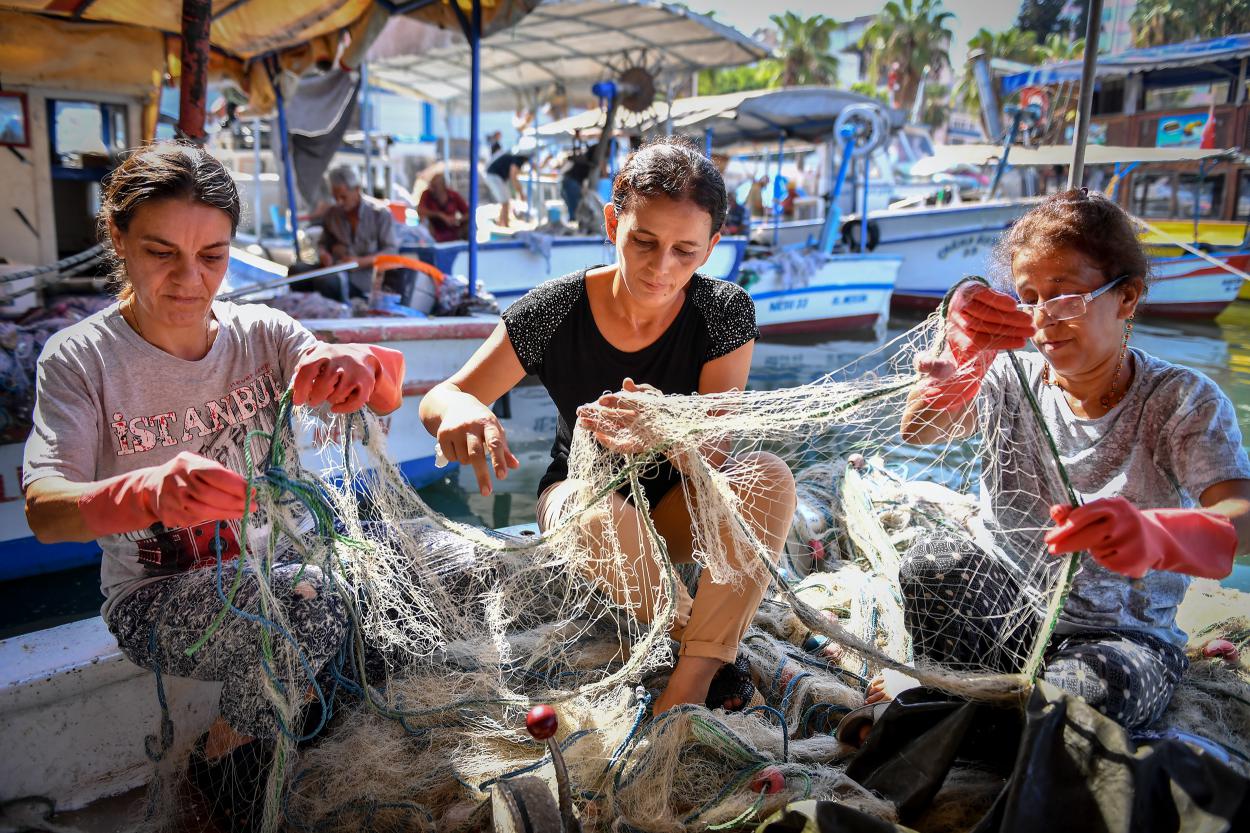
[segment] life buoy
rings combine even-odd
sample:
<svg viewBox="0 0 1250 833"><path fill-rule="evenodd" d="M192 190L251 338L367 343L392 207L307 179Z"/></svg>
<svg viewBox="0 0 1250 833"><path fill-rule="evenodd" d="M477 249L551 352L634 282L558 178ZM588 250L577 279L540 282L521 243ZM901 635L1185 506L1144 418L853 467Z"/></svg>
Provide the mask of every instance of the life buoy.
<svg viewBox="0 0 1250 833"><path fill-rule="evenodd" d="M445 278L444 274L434 266L418 259L401 255L383 254L375 257L374 264L374 272L382 272L397 268L408 268L426 274L434 281L436 286L440 286Z"/></svg>
<svg viewBox="0 0 1250 833"><path fill-rule="evenodd" d="M1036 104L1040 110L1040 120L1044 121L1048 113L1049 103L1049 95L1044 88L1032 86L1021 89L1019 99L1021 107L1026 107Z"/></svg>
<svg viewBox="0 0 1250 833"><path fill-rule="evenodd" d="M862 251L858 239L861 224L859 220L846 221L842 227L841 234L843 243L849 251L857 252ZM876 221L869 220L867 227L867 251L874 251L880 241L880 234L879 227Z"/></svg>

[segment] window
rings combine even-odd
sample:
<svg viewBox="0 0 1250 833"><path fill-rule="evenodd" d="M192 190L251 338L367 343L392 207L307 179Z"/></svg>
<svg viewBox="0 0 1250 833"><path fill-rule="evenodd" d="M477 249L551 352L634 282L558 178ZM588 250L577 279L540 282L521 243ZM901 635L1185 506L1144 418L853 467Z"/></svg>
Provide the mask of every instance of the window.
<svg viewBox="0 0 1250 833"><path fill-rule="evenodd" d="M74 167L84 167L83 157L94 157L93 164L98 164L111 154L119 152L128 146L126 126L126 105L70 100L49 100L49 114L52 124L51 132L53 164Z"/></svg>
<svg viewBox="0 0 1250 833"><path fill-rule="evenodd" d="M1213 103L1217 105L1227 103L1230 84L1229 80L1207 84L1202 84L1146 90L1145 103L1145 110L1155 110L1201 106L1205 106Z"/></svg>
<svg viewBox="0 0 1250 833"><path fill-rule="evenodd" d="M1173 175L1168 173L1135 177L1132 204L1134 213L1146 218L1166 218L1175 216L1173 205L1174 190Z"/></svg>
<svg viewBox="0 0 1250 833"><path fill-rule="evenodd" d="M1237 202L1236 200L1234 219L1241 220L1250 220L1250 171L1244 170L1239 173L1238 179Z"/></svg>
<svg viewBox="0 0 1250 833"><path fill-rule="evenodd" d="M1198 216L1206 218L1218 218L1223 211L1224 175L1206 176L1201 179L1195 174L1179 174L1176 193L1178 217L1189 218L1195 215L1195 195L1198 200Z"/></svg>

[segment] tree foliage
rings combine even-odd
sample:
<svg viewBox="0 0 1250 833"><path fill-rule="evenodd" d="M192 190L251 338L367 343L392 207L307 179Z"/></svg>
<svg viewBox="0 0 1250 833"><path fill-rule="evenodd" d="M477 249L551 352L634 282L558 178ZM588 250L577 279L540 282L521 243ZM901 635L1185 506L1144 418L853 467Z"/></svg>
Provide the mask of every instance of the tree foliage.
<svg viewBox="0 0 1250 833"><path fill-rule="evenodd" d="M807 85L831 85L837 82L838 58L831 53L832 35L840 25L833 19L821 14L804 19L789 10L780 15L771 15L770 19L778 30L779 45L776 54L781 66L780 82L782 86Z"/></svg>
<svg viewBox="0 0 1250 833"><path fill-rule="evenodd" d="M1067 25L1060 17L1069 0L1023 0L1015 26L1019 30L1032 32L1040 42L1052 34L1067 31Z"/></svg>
<svg viewBox="0 0 1250 833"><path fill-rule="evenodd" d="M1250 31L1250 0L1138 0L1131 18L1135 43L1139 46L1154 46L1191 40L1212 38Z"/></svg>
<svg viewBox="0 0 1250 833"><path fill-rule="evenodd" d="M778 32L778 47L775 52L776 57L762 60L750 65L701 71L698 75L697 93L701 95L723 94L741 91L799 85L834 85L837 81L838 59L831 52L832 36L840 24L821 13L806 19L788 11L770 18Z"/></svg>
<svg viewBox="0 0 1250 833"><path fill-rule="evenodd" d="M942 8L941 0L890 0L865 31L859 44L869 55L869 79L878 84L888 74L892 65L897 63L899 70L899 89L895 105L909 111L917 95L920 79L926 64L934 74L950 64L948 49L952 34L947 25L954 15Z"/></svg>
<svg viewBox="0 0 1250 833"><path fill-rule="evenodd" d="M749 65L724 68L701 70L698 74L697 95L716 95L749 90L768 89L779 86L780 68L778 62L772 59L766 59Z"/></svg>

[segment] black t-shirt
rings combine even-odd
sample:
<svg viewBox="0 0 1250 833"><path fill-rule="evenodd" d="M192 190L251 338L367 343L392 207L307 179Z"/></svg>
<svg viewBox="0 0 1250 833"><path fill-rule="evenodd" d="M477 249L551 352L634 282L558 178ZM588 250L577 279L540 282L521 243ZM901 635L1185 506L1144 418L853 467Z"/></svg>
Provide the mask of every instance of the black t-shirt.
<svg viewBox="0 0 1250 833"><path fill-rule="evenodd" d="M572 156L568 168L563 175L579 183L585 182L592 169L593 163L593 156L598 146L597 143Z"/></svg>
<svg viewBox="0 0 1250 833"><path fill-rule="evenodd" d="M606 340L595 323L586 290L585 269L539 285L506 309L502 316L511 342L526 372L539 377L558 409L557 432L551 452L552 462L539 484L539 493L568 476L567 460L578 406L596 401L603 393L621 390L625 377L654 386L665 393L696 394L703 364L727 354L758 337L754 305L746 291L736 284L695 273L688 285L682 309L662 335L653 343L636 352L622 352ZM678 472L665 461L640 479L651 507L681 478Z"/></svg>
<svg viewBox="0 0 1250 833"><path fill-rule="evenodd" d="M495 175L505 180L509 179L513 165L519 168L523 166L529 160L525 156L513 154L501 154L488 164L487 172Z"/></svg>

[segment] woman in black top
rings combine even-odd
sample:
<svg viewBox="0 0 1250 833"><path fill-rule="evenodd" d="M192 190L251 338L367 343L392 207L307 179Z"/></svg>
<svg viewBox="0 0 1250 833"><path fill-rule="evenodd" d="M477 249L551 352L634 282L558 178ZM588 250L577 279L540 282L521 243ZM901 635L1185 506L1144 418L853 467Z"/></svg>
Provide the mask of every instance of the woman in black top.
<svg viewBox="0 0 1250 833"><path fill-rule="evenodd" d="M447 458L473 467L483 496L491 494L491 469L499 479L520 464L508 449L504 431L488 406L531 373L539 376L558 408L559 420L550 466L540 485L539 522L546 529L574 509L580 484L568 479L567 458L574 425L579 423L610 451L628 452L616 438L632 415L609 390L637 390L647 386L670 393L705 394L745 388L755 337L754 304L741 287L695 273L716 246L727 207L722 176L691 142L671 137L651 144L632 154L614 180L613 199L604 209L606 232L617 249L617 264L589 269L541 284L507 310L502 323L460 371L422 399L421 417ZM656 714L678 704L705 701L715 673L735 659L738 644L767 586L748 578L735 586L716 584L705 570L693 601L680 587L671 634L682 643L679 658L666 689L655 704ZM794 482L788 467L772 454L760 453L710 460L724 468L751 466L753 476L740 493L744 515L773 552L780 553L795 509ZM629 594L616 571L606 567L592 577L640 620L648 623L656 609L655 588L663 587L637 509L622 494L613 495L611 517L584 521L591 539L607 531L597 526L610 522L643 591ZM670 462L657 466L642 479L652 519L674 561L691 560L691 528L686 487L679 469ZM738 706L735 696L712 705Z"/></svg>

